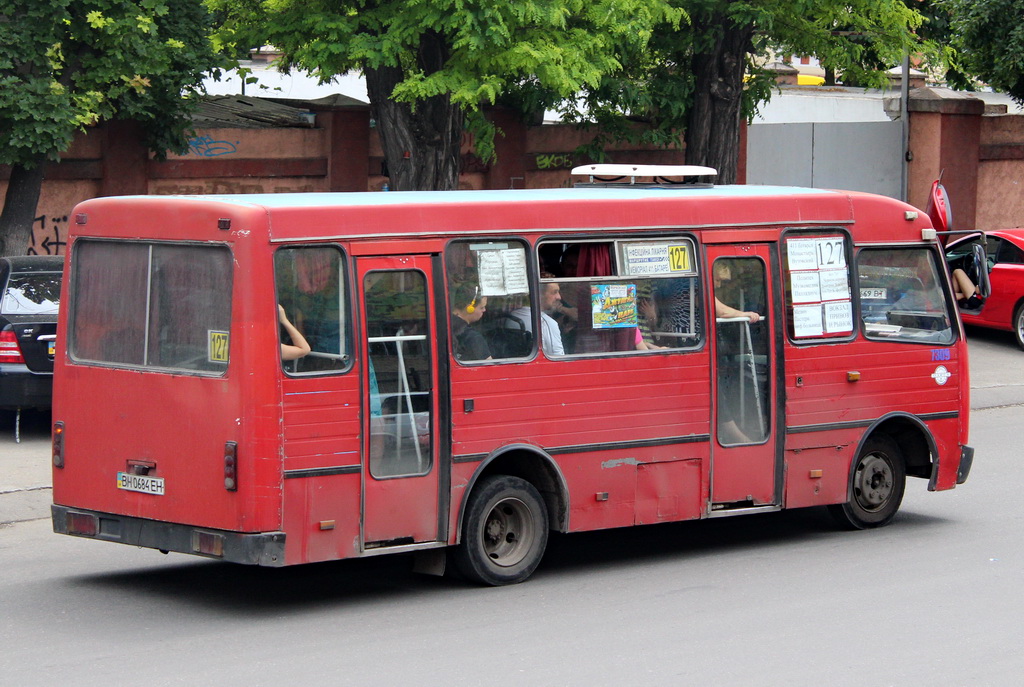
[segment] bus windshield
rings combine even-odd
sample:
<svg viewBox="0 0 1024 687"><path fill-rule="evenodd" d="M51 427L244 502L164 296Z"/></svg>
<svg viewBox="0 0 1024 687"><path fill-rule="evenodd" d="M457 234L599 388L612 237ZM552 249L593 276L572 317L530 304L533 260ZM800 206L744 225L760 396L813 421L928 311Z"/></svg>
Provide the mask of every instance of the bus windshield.
<svg viewBox="0 0 1024 687"><path fill-rule="evenodd" d="M947 344L952 343L954 337L948 305L942 291L933 251L922 248L899 249L865 249L860 253L858 265L861 305L861 316L867 338L892 339Z"/></svg>

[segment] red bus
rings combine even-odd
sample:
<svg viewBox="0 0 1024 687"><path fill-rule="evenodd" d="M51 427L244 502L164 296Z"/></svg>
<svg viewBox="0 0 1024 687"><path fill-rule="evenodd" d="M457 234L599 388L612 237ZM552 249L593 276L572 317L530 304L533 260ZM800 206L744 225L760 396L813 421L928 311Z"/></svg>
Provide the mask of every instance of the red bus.
<svg viewBox="0 0 1024 687"><path fill-rule="evenodd" d="M967 348L934 230L925 214L893 199L853 192L697 183L607 183L598 175L574 189L98 198L75 208L68 246L55 375L52 521L58 533L269 567L413 551L420 570L440 573L448 563L473 581L495 585L524 581L540 563L550 530L570 532L826 506L846 528L886 525L899 509L907 476L922 478L930 491L953 489L969 473Z"/></svg>

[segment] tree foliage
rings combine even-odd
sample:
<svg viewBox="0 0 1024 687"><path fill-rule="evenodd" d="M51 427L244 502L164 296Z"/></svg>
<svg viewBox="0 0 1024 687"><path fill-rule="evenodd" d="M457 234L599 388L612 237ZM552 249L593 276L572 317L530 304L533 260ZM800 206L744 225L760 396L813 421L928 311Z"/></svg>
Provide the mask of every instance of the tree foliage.
<svg viewBox="0 0 1024 687"><path fill-rule="evenodd" d="M1024 0L942 0L940 4L949 12L954 41L964 68L980 78L995 89L1006 93L1019 103L1024 104Z"/></svg>
<svg viewBox="0 0 1024 687"><path fill-rule="evenodd" d="M42 178L41 167L46 160L56 160L70 146L76 132L114 116L146 122L147 144L159 155L184 149L191 99L200 89L204 73L216 65L216 57L208 38L211 27L201 0L3 0L0 4L0 146L0 162L13 167L0 226L0 254L25 253Z"/></svg>
<svg viewBox="0 0 1024 687"><path fill-rule="evenodd" d="M582 121L593 117L603 131L663 144L677 140L679 133L685 131L688 162L718 167L722 182L736 179L740 120L753 116L759 104L771 98L773 78L762 69L771 49L781 55L803 54L817 56L824 67L843 74L845 79L863 85L881 85L886 79L883 70L895 65L917 40L913 32L921 24L920 14L900 0L674 0L674 5L690 17L690 24L677 31L663 25L652 35L648 52L631 56L627 73L614 74L566 109L570 117ZM640 120L649 124L648 128L630 127L627 122Z"/></svg>
<svg viewBox="0 0 1024 687"><path fill-rule="evenodd" d="M288 65L305 70L325 81L354 69L366 75L372 115L378 126L393 187L401 189L436 189L453 187L458 177L458 148L465 116L476 132L484 134L477 147L486 157L489 128L480 116L480 108L514 92L541 92L552 98L571 98L584 89L596 86L605 75L621 70L619 45L641 50L656 23L677 27L681 13L663 0L518 0L514 3L482 0L208 0L225 22L220 38L224 45L253 47L267 42L284 51Z"/></svg>

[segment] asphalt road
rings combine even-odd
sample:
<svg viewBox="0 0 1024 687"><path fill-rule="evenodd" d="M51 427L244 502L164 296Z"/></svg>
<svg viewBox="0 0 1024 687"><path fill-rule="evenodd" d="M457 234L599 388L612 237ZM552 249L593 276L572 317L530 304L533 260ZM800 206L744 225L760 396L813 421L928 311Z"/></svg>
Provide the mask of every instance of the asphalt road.
<svg viewBox="0 0 1024 687"><path fill-rule="evenodd" d="M902 510L891 526L868 532L839 532L819 509L554 537L542 566L527 584L487 590L410 573L408 560L399 556L274 570L252 568L52 535L46 519L22 522L0 528L0 685L270 685L287 684L394 685L618 685L649 684L917 686L1015 684L1024 670L1023 514L1018 504L1020 424L1024 408L1023 355L1005 335L971 333L974 397L971 441L978 451L970 480L952 492L928 493L922 480L910 480Z"/></svg>

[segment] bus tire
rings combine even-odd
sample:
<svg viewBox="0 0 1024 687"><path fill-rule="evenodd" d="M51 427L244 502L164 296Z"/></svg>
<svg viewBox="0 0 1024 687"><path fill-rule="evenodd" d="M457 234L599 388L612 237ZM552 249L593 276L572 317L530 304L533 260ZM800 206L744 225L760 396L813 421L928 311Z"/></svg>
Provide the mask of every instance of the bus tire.
<svg viewBox="0 0 1024 687"><path fill-rule="evenodd" d="M884 526L894 518L900 506L904 493L906 476L903 456L897 444L888 436L874 435L866 441L857 459L851 475L850 498L846 503L828 506L830 513L844 527L850 529L864 529Z"/></svg>
<svg viewBox="0 0 1024 687"><path fill-rule="evenodd" d="M519 583L527 579L535 570L543 557L548 537L548 516L543 500L535 487L523 479L505 475L493 475L482 479L470 495L465 517L462 542L455 550L453 557L459 573L472 582L494 586Z"/></svg>
<svg viewBox="0 0 1024 687"><path fill-rule="evenodd" d="M1016 308L1013 316L1012 327L1015 339L1018 347L1024 350L1024 303L1020 303Z"/></svg>

